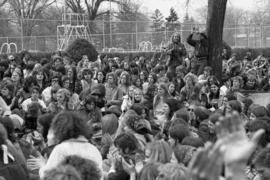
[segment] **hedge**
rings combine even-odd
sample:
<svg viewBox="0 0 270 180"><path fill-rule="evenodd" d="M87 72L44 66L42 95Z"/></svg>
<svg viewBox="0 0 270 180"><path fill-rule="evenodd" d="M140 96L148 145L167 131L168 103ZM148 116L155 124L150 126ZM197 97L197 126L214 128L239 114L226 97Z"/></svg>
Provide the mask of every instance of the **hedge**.
<svg viewBox="0 0 270 180"><path fill-rule="evenodd" d="M159 52L123 52L111 53L105 52L107 53L100 52L102 53L98 53L102 56L101 57L107 56L110 57L118 57L121 59L123 59L127 57L130 59L134 59L137 56L143 56L147 59L149 59L156 53L158 57L162 54ZM264 56L270 59L270 48L260 48L256 49L244 48L236 48L232 50L232 52L237 54L239 59L243 59L245 56L247 51L251 51L252 53L252 57L253 59L257 57L259 55L263 53ZM41 59L41 58L45 58L50 59L50 57L56 52L30 52L31 55L33 59L37 60L37 61ZM0 58L2 59L6 59L7 58L7 54L0 54ZM18 53L16 54L13 55L18 58L20 57L20 53Z"/></svg>
<svg viewBox="0 0 270 180"><path fill-rule="evenodd" d="M88 41L84 39L77 39L71 43L67 48L66 51L74 61L78 63L82 58L83 55L87 55L89 60L92 61L96 61L97 57L98 57L98 53L93 45Z"/></svg>

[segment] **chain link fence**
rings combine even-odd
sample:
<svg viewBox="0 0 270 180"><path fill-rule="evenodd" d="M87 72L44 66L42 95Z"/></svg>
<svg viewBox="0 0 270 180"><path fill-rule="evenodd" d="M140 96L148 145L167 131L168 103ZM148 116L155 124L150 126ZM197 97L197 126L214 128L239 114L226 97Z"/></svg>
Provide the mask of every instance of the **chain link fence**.
<svg viewBox="0 0 270 180"><path fill-rule="evenodd" d="M170 40L173 33L177 32L181 34L182 40L186 45L186 39L191 32L195 24L175 23L168 23L161 26L153 24L153 22L147 21L138 21L134 22L122 21L87 21L73 20L65 22L61 20L50 20L38 19L32 20L0 19L1 28L0 37L1 53L4 53L8 51L14 52L16 48L12 47L8 48L8 43L16 43L18 51L25 49L35 51L53 51L58 49L58 41L60 36L71 39L80 37L79 32L68 33L65 28L65 33L59 34L57 26L62 26L68 29L72 26L75 30L78 26L85 26L88 32L87 37L96 47L98 51L110 51L110 49L119 49L122 51L134 51L145 49L140 47L144 42L151 43L151 51L165 46ZM226 25L224 29L223 39L232 47L238 47L261 48L270 46L270 25ZM206 25L200 25L203 29Z"/></svg>

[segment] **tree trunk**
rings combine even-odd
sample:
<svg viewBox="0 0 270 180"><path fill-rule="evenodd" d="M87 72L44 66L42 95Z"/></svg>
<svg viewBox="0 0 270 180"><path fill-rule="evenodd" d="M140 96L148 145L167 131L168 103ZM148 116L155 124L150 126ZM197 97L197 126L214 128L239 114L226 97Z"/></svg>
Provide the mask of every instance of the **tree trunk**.
<svg viewBox="0 0 270 180"><path fill-rule="evenodd" d="M221 56L223 44L223 29L226 10L226 8L227 0L208 0L208 7L207 24L206 31L208 36L209 52L208 64L213 68L213 72L216 77L220 80L222 79L222 61Z"/></svg>

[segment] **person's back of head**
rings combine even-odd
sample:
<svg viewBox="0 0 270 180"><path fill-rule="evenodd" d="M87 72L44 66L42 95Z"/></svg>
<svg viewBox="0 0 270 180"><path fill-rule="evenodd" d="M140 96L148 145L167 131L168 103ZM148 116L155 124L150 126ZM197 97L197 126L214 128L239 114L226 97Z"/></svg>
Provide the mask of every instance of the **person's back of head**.
<svg viewBox="0 0 270 180"><path fill-rule="evenodd" d="M231 107L232 111L237 111L235 112L241 113L242 112L242 108L241 103L237 100L232 100L228 102L229 106Z"/></svg>
<svg viewBox="0 0 270 180"><path fill-rule="evenodd" d="M118 120L115 114L105 114L107 115L103 116L101 122L102 120L102 133L105 134L107 133L111 135L115 134L117 130L118 126Z"/></svg>
<svg viewBox="0 0 270 180"><path fill-rule="evenodd" d="M159 170L159 176L157 177L164 177L164 179L173 180L190 180L192 179L187 169L184 167L178 164L172 163L168 163L160 167Z"/></svg>
<svg viewBox="0 0 270 180"><path fill-rule="evenodd" d="M148 162L153 162L166 163L170 162L172 155L172 149L168 143L166 141L162 140L158 140L151 142L146 149L150 151L147 151L150 153L149 156Z"/></svg>
<svg viewBox="0 0 270 180"><path fill-rule="evenodd" d="M204 143L202 139L198 137L196 137L188 136L184 138L181 144L184 145L186 145L191 146L196 148L203 147L204 145Z"/></svg>
<svg viewBox="0 0 270 180"><path fill-rule="evenodd" d="M68 165L64 166L60 165L62 166L58 166L58 167L46 172L42 180L82 180L79 173L78 173L74 167Z"/></svg>
<svg viewBox="0 0 270 180"><path fill-rule="evenodd" d="M171 121L171 125L169 126L174 126L178 124L184 125L188 126L188 121L187 123L184 119L180 118L173 118Z"/></svg>
<svg viewBox="0 0 270 180"><path fill-rule="evenodd" d="M251 109L251 113L253 113L256 117L257 118L263 117L268 115L267 109L263 106L258 106L256 107L255 107Z"/></svg>
<svg viewBox="0 0 270 180"><path fill-rule="evenodd" d="M175 144L181 143L184 138L190 135L190 131L188 126L186 125L178 124L174 126L172 126L170 127L169 132L170 136L175 142Z"/></svg>
<svg viewBox="0 0 270 180"><path fill-rule="evenodd" d="M178 110L174 113L174 117L176 118L180 118L184 120L184 121L188 123L189 121L189 115L188 111L184 108L183 108L179 110Z"/></svg>
<svg viewBox="0 0 270 180"><path fill-rule="evenodd" d="M192 158L194 153L196 150L196 148L188 145L182 145L178 144L178 145L174 147L173 152L174 152L174 156L179 164L183 164L184 166L188 166L189 163Z"/></svg>
<svg viewBox="0 0 270 180"><path fill-rule="evenodd" d="M258 144L263 147L265 147L268 143L269 141L270 143L270 128L269 124L265 121L261 120L253 120L255 121L251 121L246 125L246 129L248 136L251 135L257 131L264 128L265 132L261 137Z"/></svg>
<svg viewBox="0 0 270 180"><path fill-rule="evenodd" d="M200 122L209 118L210 112L209 110L202 106L199 106L194 108L194 113L198 120Z"/></svg>
<svg viewBox="0 0 270 180"><path fill-rule="evenodd" d="M138 180L155 180L157 178L159 173L158 169L161 164L159 163L148 163L144 165L138 176Z"/></svg>
<svg viewBox="0 0 270 180"><path fill-rule="evenodd" d="M82 114L74 112L70 112L66 111L67 112L62 112L56 115L53 120L51 125L51 129L54 133L55 137L60 143L66 140L71 139L78 138L79 136L83 136L87 138L90 134L89 129L86 122L86 119Z"/></svg>
<svg viewBox="0 0 270 180"><path fill-rule="evenodd" d="M78 173L79 173L82 180L100 180L102 175L100 170L95 162L91 160L82 158L78 156L68 156L62 163L62 165L69 165L75 168Z"/></svg>
<svg viewBox="0 0 270 180"><path fill-rule="evenodd" d="M39 116L37 120L38 122L38 129L41 125L42 127L41 132L43 137L46 143L47 139L48 131L49 131L52 121L55 115L54 114L46 113L47 114L43 114Z"/></svg>
<svg viewBox="0 0 270 180"><path fill-rule="evenodd" d="M114 143L114 145L120 149L124 152L126 151L133 152L137 150L138 148L138 142L136 138L133 134L129 133L123 133L119 135L115 138Z"/></svg>

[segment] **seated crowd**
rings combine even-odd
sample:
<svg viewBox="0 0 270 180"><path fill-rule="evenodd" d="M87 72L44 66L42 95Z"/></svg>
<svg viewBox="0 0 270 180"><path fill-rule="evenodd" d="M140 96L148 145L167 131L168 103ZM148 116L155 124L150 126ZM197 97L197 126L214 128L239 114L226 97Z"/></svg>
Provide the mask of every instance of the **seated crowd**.
<svg viewBox="0 0 270 180"><path fill-rule="evenodd" d="M270 104L265 107L257 104L245 96L242 90L270 91L270 67L267 59L261 56L252 61L250 52L242 61L234 53L230 58L224 48L223 55L223 77L220 81L214 76L212 68L208 66L204 67L202 74L198 74L197 63L191 52L184 60L182 64L176 67L174 72L170 71L166 65L166 58L160 58L155 54L152 59L147 59L143 56L132 59L127 58L123 59L118 57L110 58L105 56L91 62L85 54L77 64L72 60L68 53L57 52L49 59L44 58L37 61L33 60L30 53L24 52L19 59L11 55L0 62L0 107L1 111L0 124L0 180L101 180L215 180L219 179L252 180L265 180L270 179L270 115Z"/></svg>

